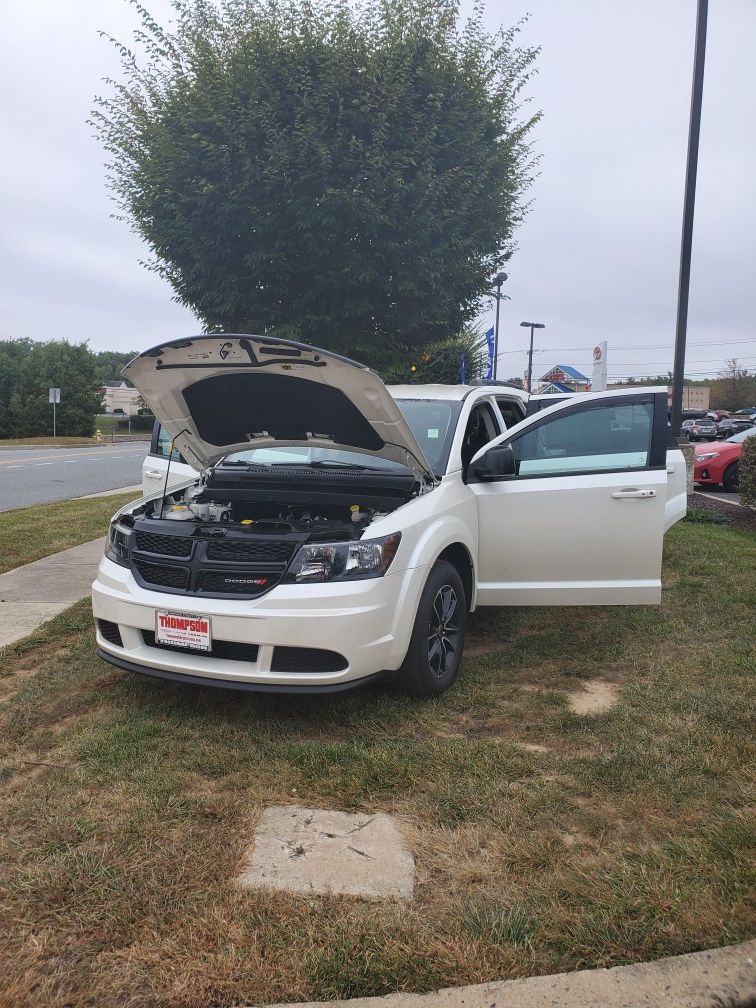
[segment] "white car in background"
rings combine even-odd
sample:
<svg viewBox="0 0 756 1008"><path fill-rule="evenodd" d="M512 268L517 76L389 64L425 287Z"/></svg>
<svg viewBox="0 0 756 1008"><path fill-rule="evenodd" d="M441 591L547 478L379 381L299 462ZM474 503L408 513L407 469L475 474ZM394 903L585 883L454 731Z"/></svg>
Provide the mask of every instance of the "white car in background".
<svg viewBox="0 0 756 1008"><path fill-rule="evenodd" d="M581 394L558 402L537 402L518 389L499 386L384 386L376 374L358 363L320 349L266 337L212 335L163 344L140 355L124 369L163 426L156 434L154 490L116 515L92 591L99 655L119 668L184 682L268 691L324 692L345 689L390 672L407 692L428 697L449 688L459 670L468 613L481 605L603 605L660 603L663 532L686 513L685 460L668 432L666 388ZM163 487L170 448L181 455L171 462L167 496Z"/></svg>

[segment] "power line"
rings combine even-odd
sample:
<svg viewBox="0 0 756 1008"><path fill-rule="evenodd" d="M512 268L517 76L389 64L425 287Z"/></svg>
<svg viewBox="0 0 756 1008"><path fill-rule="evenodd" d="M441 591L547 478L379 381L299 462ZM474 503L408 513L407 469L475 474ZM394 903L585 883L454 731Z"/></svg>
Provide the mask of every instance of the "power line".
<svg viewBox="0 0 756 1008"><path fill-rule="evenodd" d="M687 343L688 347L697 346L721 346L746 343L756 344L756 338L715 341L706 341L695 343ZM670 349L669 344L651 345L618 346L608 345L611 351L627 350L642 351L652 349ZM575 347L556 347L538 348L539 352L575 352L583 350L593 350L595 344L585 346ZM518 350L510 350L508 351L499 351L499 355L527 352Z"/></svg>

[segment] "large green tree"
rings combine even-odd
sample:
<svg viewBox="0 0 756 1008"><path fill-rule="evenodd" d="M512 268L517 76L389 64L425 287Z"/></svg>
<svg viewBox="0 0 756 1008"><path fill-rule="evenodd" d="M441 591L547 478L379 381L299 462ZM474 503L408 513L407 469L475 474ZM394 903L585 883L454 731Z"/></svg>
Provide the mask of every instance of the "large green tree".
<svg viewBox="0 0 756 1008"><path fill-rule="evenodd" d="M152 267L170 281L176 296L212 330L270 332L309 341L381 365L387 358L455 336L476 314L494 273L509 257L533 169L527 134L538 116L523 114L522 94L536 51L516 46L516 29L486 33L480 5L463 25L454 0L177 0L177 26L169 33L138 5L144 23L133 52L122 47L124 77L96 106L93 121L108 154L111 184L123 214L155 253Z"/></svg>
<svg viewBox="0 0 756 1008"><path fill-rule="evenodd" d="M54 340L42 343L29 340L0 341L0 438L48 435L52 433L52 410L48 395L50 387L60 387L61 403L57 410L57 434L69 436L90 436L93 431L94 416L101 409L101 401L93 391L95 384L93 356L85 343L72 344L64 340Z"/></svg>

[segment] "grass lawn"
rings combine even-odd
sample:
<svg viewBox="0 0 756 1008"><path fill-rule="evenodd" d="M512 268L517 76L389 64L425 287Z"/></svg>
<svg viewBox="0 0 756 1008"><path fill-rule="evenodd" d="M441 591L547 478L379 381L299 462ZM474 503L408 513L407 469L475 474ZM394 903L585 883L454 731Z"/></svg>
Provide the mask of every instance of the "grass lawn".
<svg viewBox="0 0 756 1008"><path fill-rule="evenodd" d="M98 498L66 500L19 509L0 512L0 574L14 568L106 534L110 518L122 506L135 498L136 494L132 492Z"/></svg>
<svg viewBox="0 0 756 1008"><path fill-rule="evenodd" d="M747 777L753 765L754 577L756 540L750 533L700 521L679 523L666 538L664 604L658 608L485 610L473 617L471 647L457 687L434 702L409 700L382 688L326 698L251 696L144 680L104 665L94 657L89 615L84 602L0 658L0 1002L17 1008L110 1005L190 1008L379 994L652 959L738 941L754 935L752 798ZM392 813L401 821L417 861L416 899L408 906L238 891L231 882L263 806L284 803ZM593 679L616 691L617 705L602 713L579 716L569 709L568 695Z"/></svg>

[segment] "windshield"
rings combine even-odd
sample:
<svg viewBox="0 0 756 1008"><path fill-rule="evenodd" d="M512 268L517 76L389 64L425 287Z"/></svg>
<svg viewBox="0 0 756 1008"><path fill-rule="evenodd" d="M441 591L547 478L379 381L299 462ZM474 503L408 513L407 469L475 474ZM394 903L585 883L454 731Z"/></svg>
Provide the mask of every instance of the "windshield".
<svg viewBox="0 0 756 1008"><path fill-rule="evenodd" d="M396 399L397 404L431 467L436 475L442 475L447 461L456 419L462 404L456 401L409 399Z"/></svg>
<svg viewBox="0 0 756 1008"><path fill-rule="evenodd" d="M220 464L229 465L237 464L270 466L301 465L330 467L339 466L396 472L406 472L407 468L393 461L354 451L339 450L320 447L304 447L282 446L250 449L230 454L224 458ZM460 402L433 400L405 400L396 400L397 404L435 474L442 475L447 461L456 419L461 407Z"/></svg>
<svg viewBox="0 0 756 1008"><path fill-rule="evenodd" d="M392 461L357 452L316 447L308 447L286 446L251 449L233 453L225 457L221 464L243 464L267 466L288 466L339 467L406 472L406 467Z"/></svg>
<svg viewBox="0 0 756 1008"><path fill-rule="evenodd" d="M746 439L756 435L756 429L747 429L738 433L737 433L726 439L728 443L741 443L746 440Z"/></svg>

